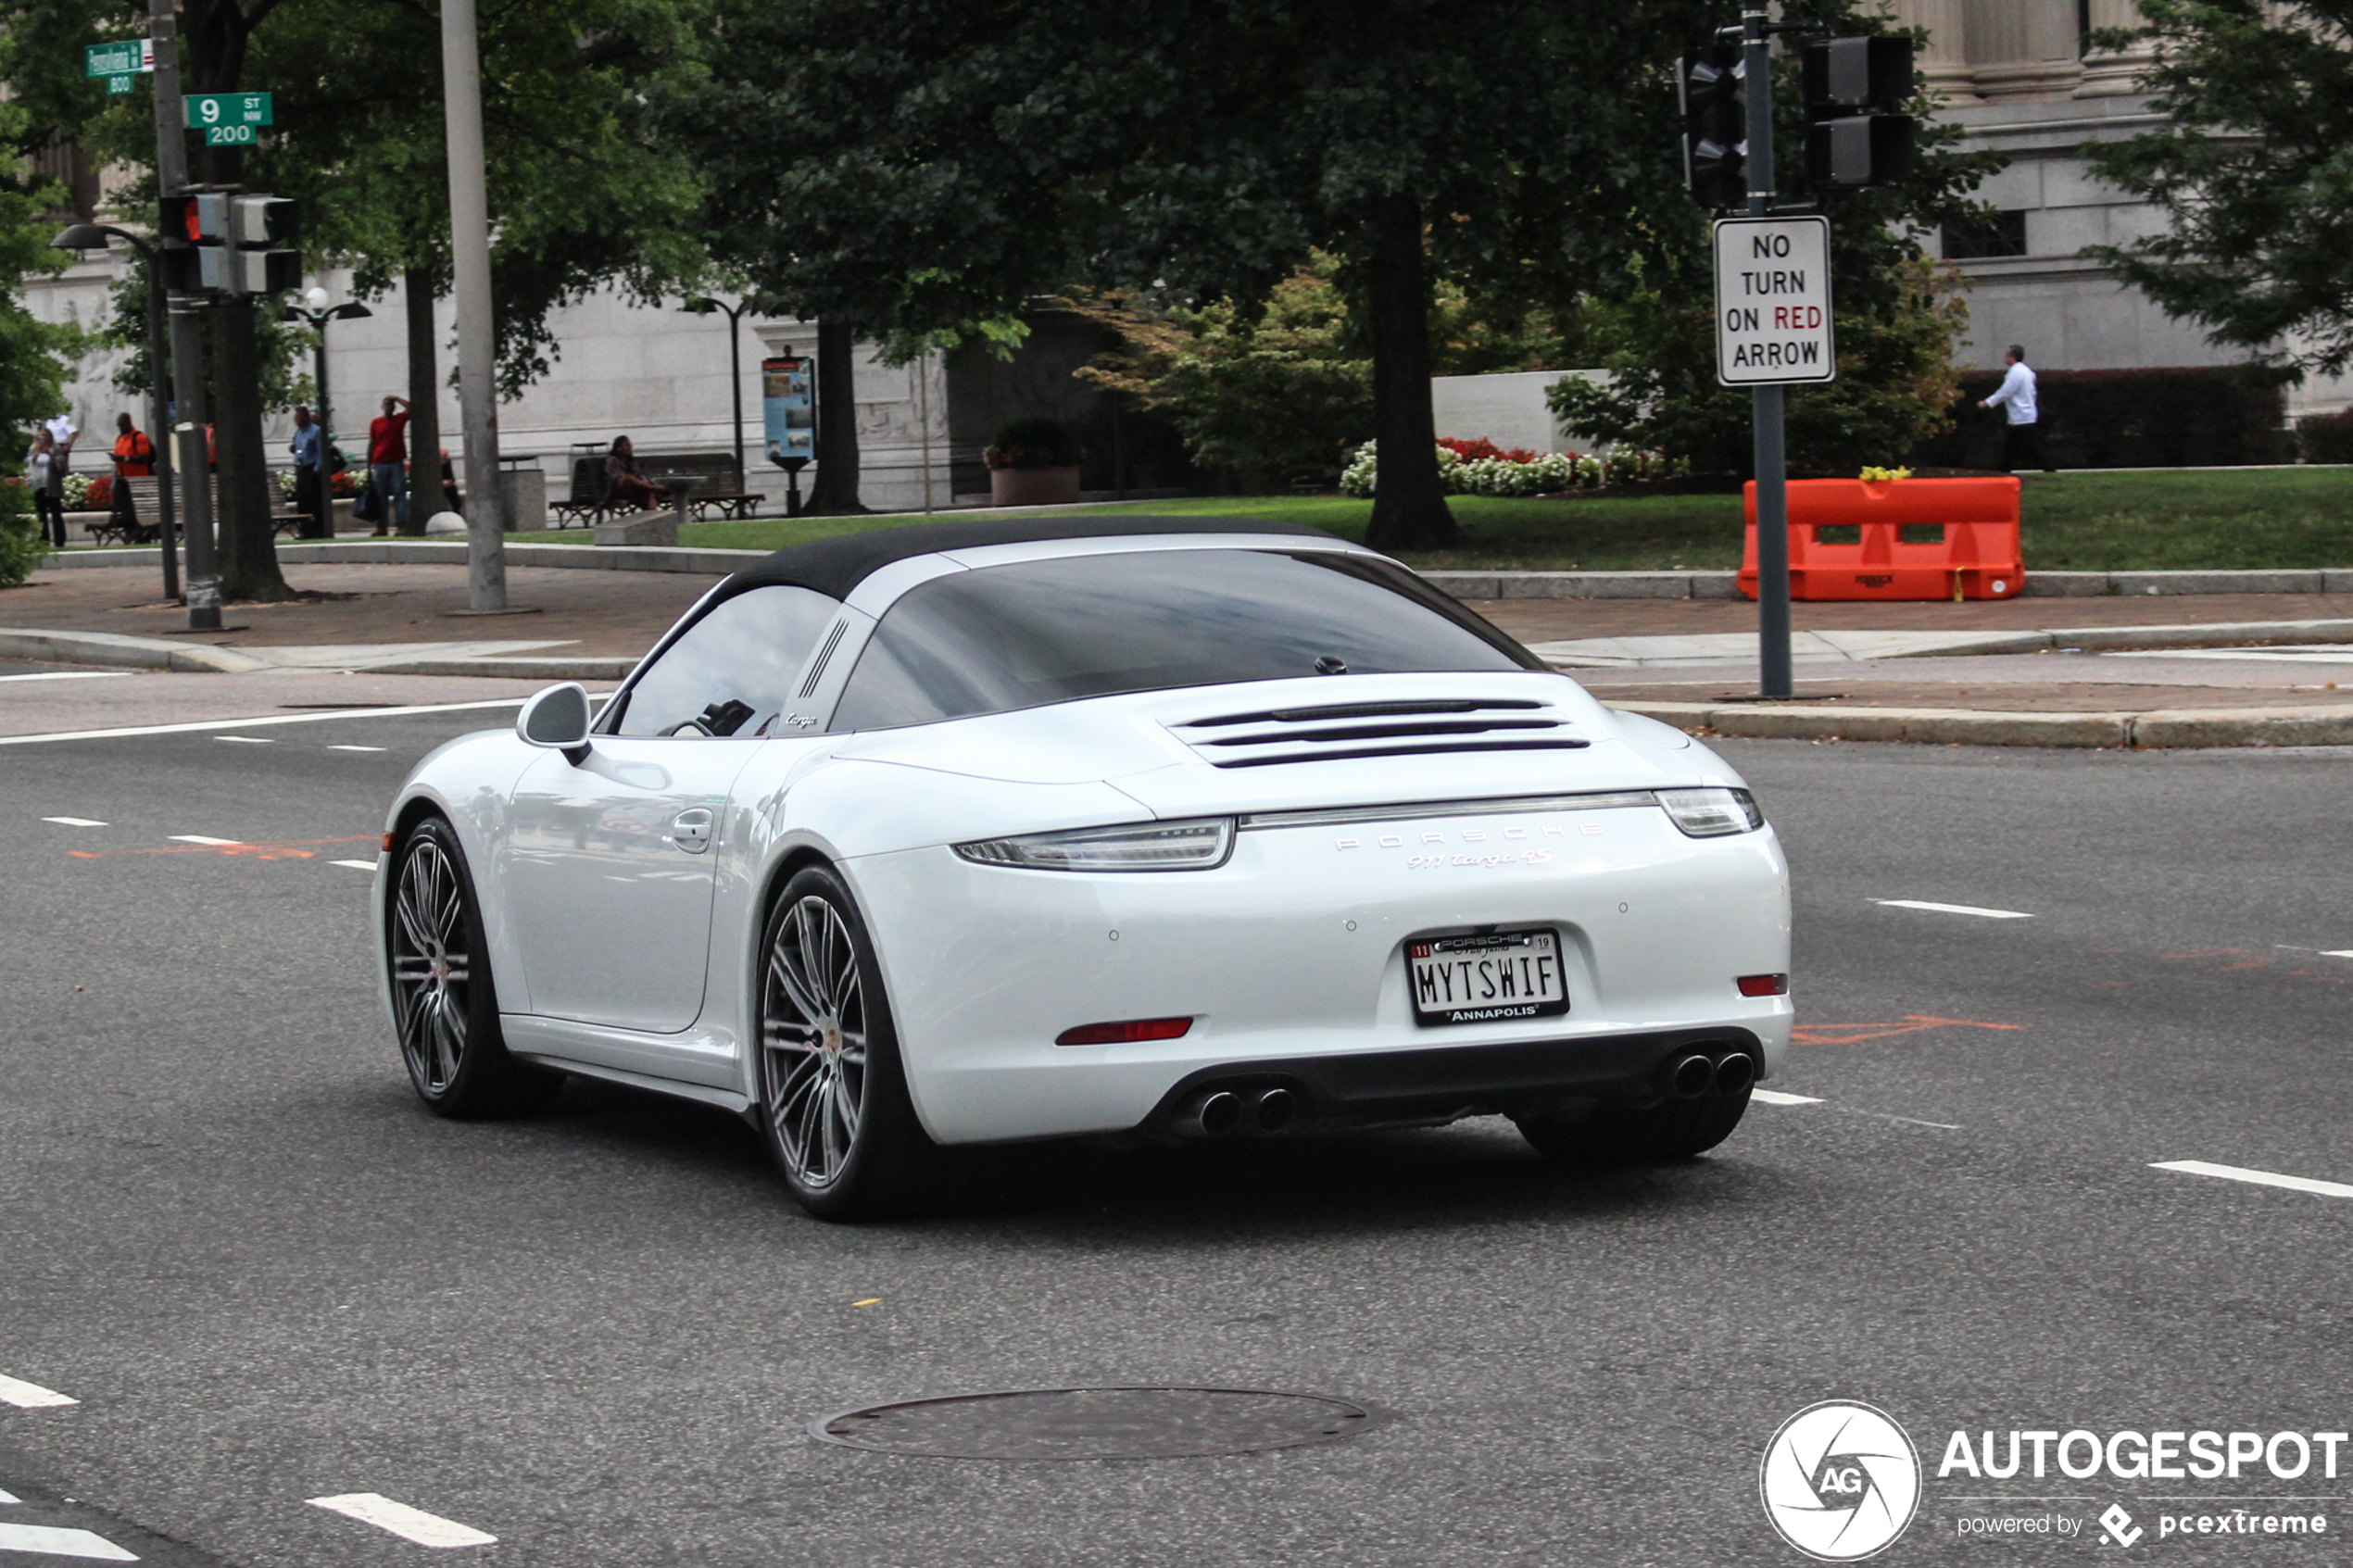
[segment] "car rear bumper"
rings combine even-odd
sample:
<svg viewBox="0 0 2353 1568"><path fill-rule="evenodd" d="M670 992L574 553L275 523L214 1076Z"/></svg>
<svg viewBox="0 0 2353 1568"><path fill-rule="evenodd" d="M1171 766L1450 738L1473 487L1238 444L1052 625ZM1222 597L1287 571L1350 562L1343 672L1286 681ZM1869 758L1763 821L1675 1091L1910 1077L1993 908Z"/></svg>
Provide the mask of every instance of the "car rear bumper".
<svg viewBox="0 0 2353 1568"><path fill-rule="evenodd" d="M1646 1103L1671 1094L1670 1069L1687 1056L1744 1054L1760 1069L1765 1048L1756 1035L1740 1028L1710 1028L1239 1061L1197 1069L1170 1089L1142 1126L1185 1133L1195 1129L1191 1113L1208 1095L1231 1091L1248 1099L1277 1088L1294 1098L1285 1112L1292 1127L1349 1126L1437 1120L1483 1113L1528 1116L1591 1100Z"/></svg>

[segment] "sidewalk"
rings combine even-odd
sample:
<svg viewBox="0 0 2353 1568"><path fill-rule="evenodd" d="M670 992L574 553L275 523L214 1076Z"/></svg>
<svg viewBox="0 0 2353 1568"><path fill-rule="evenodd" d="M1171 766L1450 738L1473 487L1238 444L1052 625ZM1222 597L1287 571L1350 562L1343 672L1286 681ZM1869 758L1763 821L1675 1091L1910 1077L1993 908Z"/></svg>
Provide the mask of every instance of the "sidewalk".
<svg viewBox="0 0 2353 1568"><path fill-rule="evenodd" d="M1795 701L1757 703L1754 604L1719 598L1469 599L1464 603L1574 674L1601 698L1703 734L2071 746L2353 744L2353 594L2220 594L2028 598L1996 602L1797 604ZM53 569L0 596L0 658L82 666L199 671L226 702L244 675L317 679L330 671L366 671L371 694L416 678L489 678L516 683L617 680L719 575L706 571L509 568L513 615L470 616L460 564L287 563L288 583L314 597L284 605L229 607L222 633L189 634L183 608L161 602L153 565ZM0 686L19 709L31 692Z"/></svg>

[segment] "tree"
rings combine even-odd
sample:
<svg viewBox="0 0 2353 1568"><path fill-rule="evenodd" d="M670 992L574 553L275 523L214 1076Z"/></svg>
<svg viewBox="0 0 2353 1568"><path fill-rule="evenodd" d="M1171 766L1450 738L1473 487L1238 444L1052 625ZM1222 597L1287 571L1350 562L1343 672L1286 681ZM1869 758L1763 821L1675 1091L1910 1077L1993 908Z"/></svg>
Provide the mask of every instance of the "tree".
<svg viewBox="0 0 2353 1568"><path fill-rule="evenodd" d="M877 327L931 331L1004 315L1035 295L1080 283L1142 290L1167 306L1195 310L1226 300L1250 315L1319 249L1342 259L1338 280L1365 323L1384 461L1370 537L1386 546L1440 544L1453 534L1430 443L1431 296L1450 280L1490 314L1632 290L1634 259L1665 255L1692 223L1677 169L1678 120L1668 62L1722 21L1719 6L1682 0L1597 7L1554 0L1315 0L1287 7L1192 0L1139 7L1084 0L744 0L716 20L713 90L681 108L703 145L718 208L741 225L736 244L762 285Z"/></svg>
<svg viewBox="0 0 2353 1568"><path fill-rule="evenodd" d="M62 271L68 257L48 246L58 227L44 216L58 197L57 188L20 171L8 149L22 143L28 119L22 107L0 98L0 444L13 442L35 421L55 415L66 406L63 390L70 358L82 348L81 335L72 326L42 322L28 310L21 292L21 279ZM0 445L0 472L16 473L21 452L11 445Z"/></svg>
<svg viewBox="0 0 2353 1568"><path fill-rule="evenodd" d="M2091 150L2090 164L2106 181L2164 209L2170 228L2133 245L2089 247L2082 254L2101 261L2171 313L2204 325L2213 339L2293 366L2335 375L2353 361L2353 163L2347 151L2353 126L2353 3L2327 0L2277 6L2260 0L2140 0L2145 28L2103 31L2093 41L2103 48L2148 47L2155 57L2143 75L2164 127Z"/></svg>
<svg viewBox="0 0 2353 1568"><path fill-rule="evenodd" d="M1065 304L1120 338L1120 345L1076 373L1174 423L1195 461L1239 470L1252 484L1331 483L1375 429L1371 353L1362 316L1340 283L1341 258L1321 251L1273 289L1258 313L1222 300L1194 307L1153 303L1132 291L1079 292ZM1540 308L1501 321L1480 315L1457 286L1443 282L1432 291L1431 356L1435 373L1445 376L1563 366L1552 314Z"/></svg>
<svg viewBox="0 0 2353 1568"><path fill-rule="evenodd" d="M491 206L499 238L492 267L501 390L510 395L546 370L557 350L547 319L554 308L615 279L648 303L704 263L684 220L693 208L696 180L681 157L651 135L645 107L661 76L691 68L697 0L487 0L479 12ZM351 264L363 295L406 284L410 312L410 401L426 421L411 433L416 485L430 509L438 494L433 298L447 287L447 193L437 10L416 0L184 0L181 26L189 91L271 90L278 121L251 150L202 148L191 161L195 180L245 182L302 202L310 259ZM144 95L107 102L101 84L80 80L80 43L145 32L144 12L114 0L19 0L19 22L0 44L0 77L39 124L30 134L76 140L98 157L143 166L152 157L153 121ZM214 306L214 409L220 435L223 592L231 597L284 596L268 511L259 427L272 301Z"/></svg>

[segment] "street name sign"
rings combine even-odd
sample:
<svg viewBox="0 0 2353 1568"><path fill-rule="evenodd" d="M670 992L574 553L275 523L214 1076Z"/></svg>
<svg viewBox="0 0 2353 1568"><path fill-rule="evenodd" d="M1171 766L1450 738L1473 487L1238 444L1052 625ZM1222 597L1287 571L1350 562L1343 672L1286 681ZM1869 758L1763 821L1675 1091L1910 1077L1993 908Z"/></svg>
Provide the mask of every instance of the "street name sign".
<svg viewBox="0 0 2353 1568"><path fill-rule="evenodd" d="M136 39L85 46L85 75L89 78L107 78L108 94L119 95L133 91L135 75L154 71L152 39Z"/></svg>
<svg viewBox="0 0 2353 1568"><path fill-rule="evenodd" d="M1714 224L1718 377L1727 386L1820 383L1835 379L1835 362L1829 268L1829 226L1826 217L1720 219Z"/></svg>
<svg viewBox="0 0 2353 1568"><path fill-rule="evenodd" d="M243 93L235 94L194 94L185 95L188 127L205 130L208 146L251 144L256 139L256 128L274 123L272 98L270 93Z"/></svg>

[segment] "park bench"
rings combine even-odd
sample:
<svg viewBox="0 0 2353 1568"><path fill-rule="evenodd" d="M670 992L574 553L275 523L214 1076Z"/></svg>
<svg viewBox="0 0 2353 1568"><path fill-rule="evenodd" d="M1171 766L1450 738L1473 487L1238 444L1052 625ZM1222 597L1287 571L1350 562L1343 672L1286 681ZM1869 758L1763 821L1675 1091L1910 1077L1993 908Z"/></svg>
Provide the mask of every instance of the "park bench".
<svg viewBox="0 0 2353 1568"><path fill-rule="evenodd" d="M667 478L693 476L705 482L686 501L689 515L696 521L707 521L712 516L740 520L756 516L762 495L741 487L732 453L688 453L659 456L641 459L641 473L659 489ZM575 523L591 526L625 509L611 503L607 479L605 453L574 457L570 495L564 501L549 502L549 511L560 529Z"/></svg>
<svg viewBox="0 0 2353 1568"><path fill-rule="evenodd" d="M111 514L106 523L92 526L93 537L125 544L158 542L160 534L159 476L133 476L118 482L128 486L134 520L126 522L120 514ZM308 515L276 498L274 480L271 484L272 498L271 514L274 532L297 535ZM213 514L218 519L220 507L217 473L208 477ZM181 497L175 492L175 504Z"/></svg>
<svg viewBox="0 0 2353 1568"><path fill-rule="evenodd" d="M707 521L713 515L732 520L756 517L762 495L744 489L733 452L711 452L663 455L640 460L645 477L659 488L666 478L695 477L704 483L687 497L686 507L696 521Z"/></svg>

